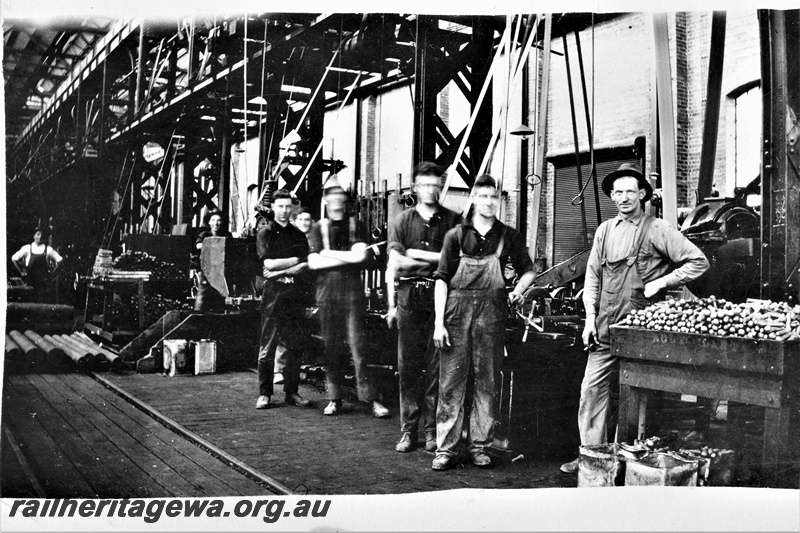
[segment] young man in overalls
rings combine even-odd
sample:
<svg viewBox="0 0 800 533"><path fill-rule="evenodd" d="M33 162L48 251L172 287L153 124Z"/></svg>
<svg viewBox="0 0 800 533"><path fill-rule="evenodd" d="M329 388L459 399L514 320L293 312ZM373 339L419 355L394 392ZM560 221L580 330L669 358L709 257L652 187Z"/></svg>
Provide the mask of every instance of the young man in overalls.
<svg viewBox="0 0 800 533"><path fill-rule="evenodd" d="M578 418L581 445L599 445L607 442L607 423L609 416L610 388L617 385L619 362L610 352L609 327L618 322L633 309L642 309L651 303L664 289L677 287L697 278L709 268L709 263L704 254L681 233L664 220L644 214L643 205L652 195L652 188L636 164L625 163L603 180L602 187L604 193L612 198L618 209L618 215L598 226L588 261L585 279L583 300L586 311L586 322L582 337L585 346L598 346L589 355L581 390ZM577 473L578 459L560 466L564 473Z"/></svg>
<svg viewBox="0 0 800 533"><path fill-rule="evenodd" d="M326 388L329 402L322 414L329 416L339 415L342 409L341 389L346 361L345 357L344 340L348 340L354 366L359 400L371 403L372 413L376 418L387 418L391 414L377 399L377 391L374 382L368 374L363 332L366 304L363 284L360 273L369 257L369 251L364 238L365 232L347 212L347 194L334 174L324 183L323 192L328 217L313 226L308 235L309 249L308 263L311 271L318 271L316 283L316 298L319 309L320 330L324 343L326 366Z"/></svg>
<svg viewBox="0 0 800 533"><path fill-rule="evenodd" d="M431 469L439 471L452 467L458 455L466 411L470 377L472 385L467 446L473 465L484 468L491 467L493 463L485 451L493 442L497 404L496 395L504 352L506 324L509 314L509 304L521 303L524 293L534 280L534 267L521 234L496 219L501 195L496 182L490 175L482 175L474 184L472 198L474 213L470 220L448 232L445 237L438 269L435 274L435 318L434 343L440 350L439 395L437 410L437 450ZM519 277L513 292L508 292L503 274L504 266L509 259Z"/></svg>
<svg viewBox="0 0 800 533"><path fill-rule="evenodd" d="M389 327L398 326L397 352L398 361L401 437L394 450L402 453L410 452L417 446L418 426L422 417L425 436L425 451L436 451L436 412L439 373L438 352L433 345L434 313L434 286L433 273L437 268L445 234L459 223L460 215L438 204L445 170L435 163L422 162L414 169L413 186L416 197L416 206L398 214L389 227L389 259L386 272L388 308L386 318Z"/></svg>

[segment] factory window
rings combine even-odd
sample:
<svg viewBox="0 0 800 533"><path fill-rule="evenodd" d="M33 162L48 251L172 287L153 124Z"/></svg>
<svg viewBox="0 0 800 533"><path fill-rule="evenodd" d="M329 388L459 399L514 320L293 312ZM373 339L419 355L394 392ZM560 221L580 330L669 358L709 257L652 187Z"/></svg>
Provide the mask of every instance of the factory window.
<svg viewBox="0 0 800 533"><path fill-rule="evenodd" d="M594 186L590 183L585 189L583 207L586 223L586 240L584 241L583 217L580 205L572 205L572 201L579 192L578 179L574 155L551 159L555 169L553 229L553 265L561 262L591 246L598 223ZM628 150L611 150L605 153L597 152L596 159L597 186L600 200L600 216L601 222L616 216L617 210L610 198L603 194L601 187L602 178L619 167L621 163L629 162L641 164L641 160L637 158ZM584 185L591 177L591 166L588 160L588 154L582 154L581 178Z"/></svg>
<svg viewBox="0 0 800 533"><path fill-rule="evenodd" d="M744 187L758 176L760 172L761 157L760 150L762 131L762 101L759 81L755 81L740 87L728 95L727 112L727 123L726 192L729 196L733 194L734 187Z"/></svg>

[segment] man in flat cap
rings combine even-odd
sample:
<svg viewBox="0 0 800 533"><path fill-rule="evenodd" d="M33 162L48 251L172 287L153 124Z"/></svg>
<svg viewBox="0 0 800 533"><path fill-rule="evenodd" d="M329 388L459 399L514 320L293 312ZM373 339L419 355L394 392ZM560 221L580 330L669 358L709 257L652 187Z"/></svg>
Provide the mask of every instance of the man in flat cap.
<svg viewBox="0 0 800 533"><path fill-rule="evenodd" d="M608 442L607 427L610 388L618 382L619 361L610 352L609 327L618 322L633 309L642 309L663 295L664 290L681 286L699 277L709 268L709 263L702 251L666 221L644 214L644 204L652 195L653 191L637 164L624 163L615 171L606 176L602 183L603 192L613 200L618 210L618 216L604 222L597 228L586 271L583 300L586 311L586 322L582 337L585 345L594 348L589 355L582 384L578 418L581 446L598 445ZM560 466L564 473L577 473L578 459Z"/></svg>

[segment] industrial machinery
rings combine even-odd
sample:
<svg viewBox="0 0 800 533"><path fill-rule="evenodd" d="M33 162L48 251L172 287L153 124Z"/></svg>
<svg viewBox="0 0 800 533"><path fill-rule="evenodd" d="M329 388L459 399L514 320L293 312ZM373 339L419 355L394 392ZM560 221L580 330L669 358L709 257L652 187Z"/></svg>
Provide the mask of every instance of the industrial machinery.
<svg viewBox="0 0 800 533"><path fill-rule="evenodd" d="M733 198L707 198L704 203L699 204L685 219L680 230L705 253L711 264L711 268L700 278L689 284L688 288L698 297L713 295L733 301L742 301L759 296L759 259L761 218L758 212L748 205L748 198L757 197L760 187L760 176L746 187L736 189Z"/></svg>

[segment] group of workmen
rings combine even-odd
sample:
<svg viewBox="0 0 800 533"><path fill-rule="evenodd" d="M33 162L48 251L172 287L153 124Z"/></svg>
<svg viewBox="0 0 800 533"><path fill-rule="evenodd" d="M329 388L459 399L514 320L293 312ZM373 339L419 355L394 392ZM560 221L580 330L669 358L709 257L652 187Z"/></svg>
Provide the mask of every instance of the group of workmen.
<svg viewBox="0 0 800 533"><path fill-rule="evenodd" d="M408 453L419 447L435 453L432 470L448 470L467 452L472 464L485 469L494 465L486 450L492 445L509 306L521 303L536 274L522 234L497 219L502 194L495 178L485 174L476 179L470 197L471 208L464 218L439 203L445 170L435 163L423 162L414 169L412 187L416 203L390 221L386 272L388 309L385 318L389 326L398 328L397 345L401 436L394 449ZM366 305L361 272L371 258L365 229L348 210L349 196L334 174L322 187L327 216L312 226L307 236L290 222L294 203L290 192L278 189L272 196L273 219L257 232L257 248L265 279L261 307L262 318L258 366L259 392L256 409L270 408L276 352L285 352L284 389L286 404L307 408L312 403L297 393L300 380L299 355L309 333L302 328L305 310L300 280L314 275L316 304L324 346L327 400L323 415L333 416L342 412L342 386L349 353L352 357L359 401L368 402L375 417L389 418L389 410L380 403L375 381L368 371L364 331ZM709 266L704 254L668 223L644 214L644 204L654 192L636 164L625 164L603 180L603 191L616 203L619 214L598 227L587 268L584 296L587 317L582 341L592 347L582 385L578 419L582 445L606 443L610 398L618 363L609 351L609 328L631 309L643 307L670 289L699 277ZM504 276L507 264L514 268L513 289ZM567 473L577 472L577 460L561 467Z"/></svg>

